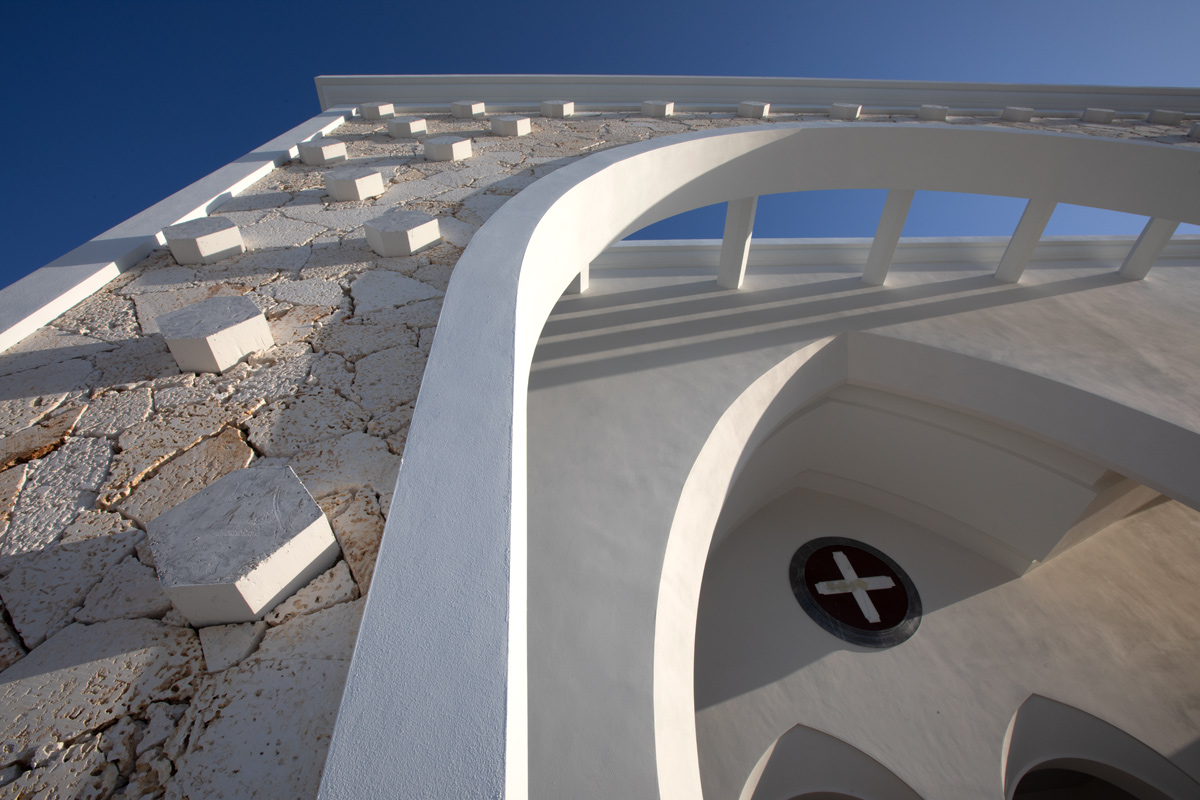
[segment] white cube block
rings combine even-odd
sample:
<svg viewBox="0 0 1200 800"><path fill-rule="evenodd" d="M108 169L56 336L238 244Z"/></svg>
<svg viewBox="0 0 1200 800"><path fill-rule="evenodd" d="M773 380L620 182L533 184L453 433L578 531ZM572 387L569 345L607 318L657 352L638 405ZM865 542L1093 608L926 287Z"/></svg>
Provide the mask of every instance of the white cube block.
<svg viewBox="0 0 1200 800"><path fill-rule="evenodd" d="M325 515L289 466L239 469L227 475L148 523L148 537L162 588L191 624L196 627L254 621L334 564L339 548Z"/></svg>
<svg viewBox="0 0 1200 800"><path fill-rule="evenodd" d="M1113 122L1115 115L1115 110L1096 108L1088 108L1083 113L1081 117L1081 121L1087 123L1092 123L1107 124Z"/></svg>
<svg viewBox="0 0 1200 800"><path fill-rule="evenodd" d="M371 120L379 120L389 118L394 116L394 104L390 102L371 102L359 105L359 113L364 119Z"/></svg>
<svg viewBox="0 0 1200 800"><path fill-rule="evenodd" d="M174 258L180 264L211 264L246 250L239 230L234 222L224 217L208 217L188 221L164 228L163 234Z"/></svg>
<svg viewBox="0 0 1200 800"><path fill-rule="evenodd" d="M838 120L857 120L861 113L862 106L858 104L842 103L836 103L831 105L830 114L830 118Z"/></svg>
<svg viewBox="0 0 1200 800"><path fill-rule="evenodd" d="M472 154L471 139L449 135L431 138L424 141L424 156L427 161L453 161L469 158Z"/></svg>
<svg viewBox="0 0 1200 800"><path fill-rule="evenodd" d="M456 118L467 119L473 118L485 114L485 104L481 101L458 101L450 103L451 115Z"/></svg>
<svg viewBox="0 0 1200 800"><path fill-rule="evenodd" d="M573 101L557 101L542 101L540 104L540 112L543 117L554 118L563 118L572 116L575 113Z"/></svg>
<svg viewBox="0 0 1200 800"><path fill-rule="evenodd" d="M427 124L425 119L420 117L398 117L387 122L387 132L394 138L414 138L425 135L427 131Z"/></svg>
<svg viewBox="0 0 1200 800"><path fill-rule="evenodd" d="M738 108L738 116L748 118L766 118L770 112L770 103L759 101L744 101L739 103Z"/></svg>
<svg viewBox="0 0 1200 800"><path fill-rule="evenodd" d="M499 116L492 119L492 134L499 136L524 136L531 133L531 120L527 117L516 115Z"/></svg>
<svg viewBox="0 0 1200 800"><path fill-rule="evenodd" d="M442 239L438 219L422 212L394 210L364 224L367 242L374 252L385 257L393 257L410 255Z"/></svg>
<svg viewBox="0 0 1200 800"><path fill-rule="evenodd" d="M314 166L322 166L345 161L347 157L347 151L345 143L335 138L328 138L320 137L309 141L303 142L298 145L300 159L304 164Z"/></svg>
<svg viewBox="0 0 1200 800"><path fill-rule="evenodd" d="M918 110L918 119L928 121L945 121L950 107L938 105L922 105Z"/></svg>
<svg viewBox="0 0 1200 800"><path fill-rule="evenodd" d="M355 201L367 199L383 194L384 186L381 174L375 170L365 167L346 167L332 171L325 176L326 189L330 196L339 201Z"/></svg>
<svg viewBox="0 0 1200 800"><path fill-rule="evenodd" d="M1194 140L1200 140L1200 123L1195 123L1191 128L1188 134L1188 137Z"/></svg>
<svg viewBox="0 0 1200 800"><path fill-rule="evenodd" d="M1184 112L1161 109L1156 109L1151 111L1147 118L1147 122L1152 124L1169 125L1178 125L1182 123L1184 119Z"/></svg>
<svg viewBox="0 0 1200 800"><path fill-rule="evenodd" d="M672 116L674 112L674 103L671 101L653 100L646 100L641 103L641 116L665 118Z"/></svg>
<svg viewBox="0 0 1200 800"><path fill-rule="evenodd" d="M213 297L161 315L155 320L181 371L219 373L238 363L245 355L272 347L274 341L264 314L249 297Z"/></svg>
<svg viewBox="0 0 1200 800"><path fill-rule="evenodd" d="M1003 112L1001 118L1004 121L1017 122L1027 122L1031 121L1033 114L1033 109L1024 107L1006 107Z"/></svg>

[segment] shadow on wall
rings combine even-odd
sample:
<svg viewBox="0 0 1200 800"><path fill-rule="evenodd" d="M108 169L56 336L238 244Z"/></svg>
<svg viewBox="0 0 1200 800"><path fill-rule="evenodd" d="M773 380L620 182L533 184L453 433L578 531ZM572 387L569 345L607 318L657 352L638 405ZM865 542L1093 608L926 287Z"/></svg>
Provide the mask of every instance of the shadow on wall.
<svg viewBox="0 0 1200 800"><path fill-rule="evenodd" d="M864 286L857 275L785 287L765 287L759 291L751 284L739 291L720 289L710 275L703 274L679 284L597 296L565 296L544 328L530 380L530 390L742 353L835 335L848 330L869 330L1125 284L1117 274L1107 271L1037 284L1000 284L989 274L953 278L914 285L882 288Z"/></svg>

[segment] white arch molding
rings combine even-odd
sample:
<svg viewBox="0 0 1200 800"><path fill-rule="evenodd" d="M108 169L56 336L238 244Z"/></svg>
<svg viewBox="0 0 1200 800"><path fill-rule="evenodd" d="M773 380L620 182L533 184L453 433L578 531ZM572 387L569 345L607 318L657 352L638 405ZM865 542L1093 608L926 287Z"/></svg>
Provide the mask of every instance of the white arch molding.
<svg viewBox="0 0 1200 800"><path fill-rule="evenodd" d="M525 503L526 391L531 360L542 326L563 291L603 250L635 229L693 208L768 193L839 188L925 189L1051 199L1183 222L1200 223L1200 197L1193 178L1200 154L1167 146L951 125L801 123L667 137L600 153L551 174L509 201L481 228L456 266L426 370L385 535L322 781L322 798L384 796L400 785L410 797L527 797ZM699 782L684 742L658 740L662 797L697 797ZM1144 455L1125 472L1195 505L1199 488L1172 480ZM667 545L672 558L704 558ZM662 707L667 717L682 710L675 698ZM693 602L688 591L667 603Z"/></svg>

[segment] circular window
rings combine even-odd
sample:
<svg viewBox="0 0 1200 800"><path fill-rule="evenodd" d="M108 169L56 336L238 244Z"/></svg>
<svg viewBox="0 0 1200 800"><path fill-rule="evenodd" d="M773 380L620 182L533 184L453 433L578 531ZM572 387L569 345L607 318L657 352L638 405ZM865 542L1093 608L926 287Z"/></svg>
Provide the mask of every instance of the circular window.
<svg viewBox="0 0 1200 800"><path fill-rule="evenodd" d="M920 598L912 581L899 565L884 553L864 543L840 537L826 537L809 541L797 550L791 561L789 575L792 590L800 605L817 624L830 633L853 644L878 648L890 647L909 639L918 628L922 611Z"/></svg>

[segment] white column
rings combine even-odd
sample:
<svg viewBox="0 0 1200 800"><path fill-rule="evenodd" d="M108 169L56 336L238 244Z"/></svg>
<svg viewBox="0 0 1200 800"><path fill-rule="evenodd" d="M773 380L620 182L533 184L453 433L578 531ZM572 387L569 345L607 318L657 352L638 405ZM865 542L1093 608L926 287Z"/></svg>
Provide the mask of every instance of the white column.
<svg viewBox="0 0 1200 800"><path fill-rule="evenodd" d="M723 288L732 289L740 289L744 279L757 203L757 196L728 201L718 273L718 285Z"/></svg>
<svg viewBox="0 0 1200 800"><path fill-rule="evenodd" d="M1119 271L1121 277L1132 280L1144 279L1180 223L1160 218L1150 218Z"/></svg>
<svg viewBox="0 0 1200 800"><path fill-rule="evenodd" d="M1029 201L996 271L995 276L997 280L1008 283L1015 283L1019 281L1024 270L1030 259L1057 204L1056 201L1040 198L1034 198Z"/></svg>
<svg viewBox="0 0 1200 800"><path fill-rule="evenodd" d="M883 285L885 281L915 193L914 190L890 190L887 197L862 277L863 282L870 285Z"/></svg>
<svg viewBox="0 0 1200 800"><path fill-rule="evenodd" d="M565 294L580 294L586 291L589 286L590 268L590 264L586 264L570 283L565 291Z"/></svg>

